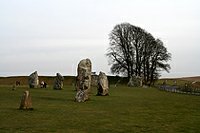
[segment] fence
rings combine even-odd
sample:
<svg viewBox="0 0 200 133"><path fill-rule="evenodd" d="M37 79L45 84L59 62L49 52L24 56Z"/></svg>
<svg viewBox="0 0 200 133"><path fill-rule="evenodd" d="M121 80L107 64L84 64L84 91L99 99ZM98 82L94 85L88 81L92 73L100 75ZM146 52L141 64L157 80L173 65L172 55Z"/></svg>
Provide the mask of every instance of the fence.
<svg viewBox="0 0 200 133"><path fill-rule="evenodd" d="M160 85L158 88L163 91L165 91L175 93L185 94L194 95L200 96L200 88L194 88L191 86L178 86L172 85L174 86L168 85Z"/></svg>

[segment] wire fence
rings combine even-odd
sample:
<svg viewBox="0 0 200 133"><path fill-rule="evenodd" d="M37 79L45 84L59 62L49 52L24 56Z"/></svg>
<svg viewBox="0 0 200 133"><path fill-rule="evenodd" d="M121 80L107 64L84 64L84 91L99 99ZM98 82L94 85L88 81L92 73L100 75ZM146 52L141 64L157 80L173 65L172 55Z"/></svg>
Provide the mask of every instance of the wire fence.
<svg viewBox="0 0 200 133"><path fill-rule="evenodd" d="M169 85L160 85L158 88L163 91L165 91L175 93L185 94L194 95L200 96L200 88L196 88L192 86L188 85L183 86Z"/></svg>

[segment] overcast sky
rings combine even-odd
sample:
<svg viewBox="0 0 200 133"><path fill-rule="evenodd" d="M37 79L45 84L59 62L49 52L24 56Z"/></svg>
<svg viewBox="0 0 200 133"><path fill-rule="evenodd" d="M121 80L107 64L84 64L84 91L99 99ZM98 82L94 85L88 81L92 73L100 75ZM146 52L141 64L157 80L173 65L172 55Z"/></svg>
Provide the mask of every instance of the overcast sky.
<svg viewBox="0 0 200 133"><path fill-rule="evenodd" d="M198 0L0 0L0 76L28 75L37 69L39 75L55 75L58 71L63 75L76 75L77 65L82 58L90 58L93 64L92 69L98 73L103 71L110 75L110 67L107 59L105 55L106 51L109 46L109 42L108 35L116 24L127 22L133 25L138 26L144 29L155 37L162 40L170 53L172 54L171 69L170 73L163 73L163 77L172 77L193 76L200 75L200 1Z"/></svg>

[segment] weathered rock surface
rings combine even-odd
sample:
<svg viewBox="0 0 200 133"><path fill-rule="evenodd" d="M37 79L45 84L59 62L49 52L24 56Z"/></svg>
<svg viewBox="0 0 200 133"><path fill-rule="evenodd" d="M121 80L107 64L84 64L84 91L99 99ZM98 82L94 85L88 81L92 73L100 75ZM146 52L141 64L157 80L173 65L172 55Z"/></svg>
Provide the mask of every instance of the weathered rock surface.
<svg viewBox="0 0 200 133"><path fill-rule="evenodd" d="M80 61L78 65L78 69L77 70L78 74L76 78L76 87L77 93L75 99L75 101L79 102L83 102L87 100L88 100L89 96L89 94L91 87L91 74L92 64L90 60L91 59L84 59ZM83 100L80 100L81 99Z"/></svg>
<svg viewBox="0 0 200 133"><path fill-rule="evenodd" d="M97 87L98 83L98 75L95 74L97 73L92 72L91 77L91 86L96 87Z"/></svg>
<svg viewBox="0 0 200 133"><path fill-rule="evenodd" d="M57 90L59 90L63 89L63 85L64 77L59 73L57 73L54 81L54 85L53 88Z"/></svg>
<svg viewBox="0 0 200 133"><path fill-rule="evenodd" d="M128 84L126 84L130 87L142 87L143 83L142 85L142 78L138 76L132 76L129 80Z"/></svg>
<svg viewBox="0 0 200 133"><path fill-rule="evenodd" d="M39 80L38 75L36 70L35 72L30 75L28 79L29 87L32 88L37 88L39 84Z"/></svg>
<svg viewBox="0 0 200 133"><path fill-rule="evenodd" d="M109 85L107 77L105 73L101 72L99 74L98 81L97 92L98 90L97 95L104 96L109 95Z"/></svg>
<svg viewBox="0 0 200 133"><path fill-rule="evenodd" d="M88 100L88 93L87 95L86 91L82 90L80 90L76 93L75 100L77 102L86 102L84 101Z"/></svg>
<svg viewBox="0 0 200 133"><path fill-rule="evenodd" d="M22 96L20 105L19 109L27 110L32 109L33 109L32 106L32 102L31 97L29 91L24 91L23 96Z"/></svg>

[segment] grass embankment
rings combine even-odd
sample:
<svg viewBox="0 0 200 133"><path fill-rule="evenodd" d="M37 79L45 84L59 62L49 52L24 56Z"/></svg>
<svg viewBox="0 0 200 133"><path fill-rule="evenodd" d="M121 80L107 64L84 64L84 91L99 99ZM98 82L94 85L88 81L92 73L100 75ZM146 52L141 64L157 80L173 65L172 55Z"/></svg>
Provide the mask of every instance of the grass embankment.
<svg viewBox="0 0 200 133"><path fill-rule="evenodd" d="M23 111L16 109L19 107L20 99L23 93L23 91L27 89L27 86L18 87L16 91L12 91L11 85L1 85L0 88L0 133L9 132L36 132L81 133L89 133L100 132L104 133L111 132L115 133L120 132L126 133L129 132L165 133L182 132L200 132L200 96L183 95L165 92L152 88L129 88L125 86L119 86L115 88L111 85L110 92L110 96L95 96L96 92L96 88L93 88L90 98L90 100L84 103L78 103L74 102L74 98L75 94L74 87L68 85L62 90L53 90L51 86L46 89L29 89L32 97L32 100L34 111Z"/></svg>
<svg viewBox="0 0 200 133"><path fill-rule="evenodd" d="M21 86L26 86L28 83L28 76L13 76L11 77L0 77L0 85L13 85L17 82L15 81L20 81ZM38 79L39 77L39 82L44 81L48 84L46 85L52 85L54 82L55 76L39 76ZM67 85L71 85L75 83L75 77L73 76L64 76L64 84Z"/></svg>
<svg viewBox="0 0 200 133"><path fill-rule="evenodd" d="M28 83L28 76L13 76L11 77L0 77L0 85L13 85L17 82L15 81L20 81L20 82L22 86L25 85L25 87ZM128 80L129 79L125 77L123 78L122 78L118 76L108 76L109 83L112 84L127 84ZM48 85L52 85L54 82L55 76L40 76L38 77L40 82L43 81L45 81ZM74 76L64 76L64 85L71 85L75 84L76 77Z"/></svg>

